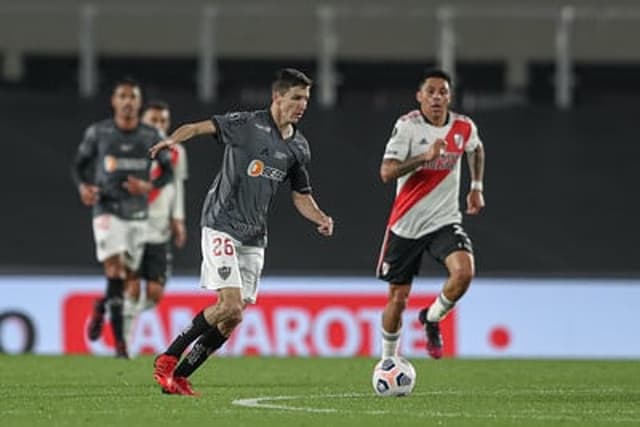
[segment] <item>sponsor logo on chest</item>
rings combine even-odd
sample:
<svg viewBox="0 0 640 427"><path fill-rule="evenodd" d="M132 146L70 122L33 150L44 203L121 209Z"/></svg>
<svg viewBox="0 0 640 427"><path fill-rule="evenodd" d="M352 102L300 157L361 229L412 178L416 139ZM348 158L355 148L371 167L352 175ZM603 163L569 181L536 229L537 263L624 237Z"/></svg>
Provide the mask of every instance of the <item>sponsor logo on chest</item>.
<svg viewBox="0 0 640 427"><path fill-rule="evenodd" d="M271 166L267 166L262 160L254 159L249 164L247 170L247 174L251 177L262 177L273 180L278 182L282 182L286 176L286 172Z"/></svg>
<svg viewBox="0 0 640 427"><path fill-rule="evenodd" d="M106 155L104 158L104 168L106 172L111 173L118 171L124 170L131 171L145 171L148 167L148 163L147 159L135 158L118 157L111 155Z"/></svg>

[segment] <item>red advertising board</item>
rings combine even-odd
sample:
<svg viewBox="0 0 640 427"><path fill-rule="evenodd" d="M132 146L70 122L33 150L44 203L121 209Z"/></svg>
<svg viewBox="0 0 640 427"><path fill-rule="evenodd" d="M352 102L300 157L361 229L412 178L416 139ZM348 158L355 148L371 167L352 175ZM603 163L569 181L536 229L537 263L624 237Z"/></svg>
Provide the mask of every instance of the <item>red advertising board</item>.
<svg viewBox="0 0 640 427"><path fill-rule="evenodd" d="M243 321L220 352L231 355L314 356L378 356L380 351L380 321L386 298L385 294L325 293L270 292L261 295L257 304L247 307L244 313ZM208 295L195 292L168 294L155 311L143 315L134 329L132 344L139 353L157 353L162 351L174 337L198 311L215 300ZM100 341L93 343L87 340L85 330L91 313L93 301L99 296L94 293L71 293L64 299L62 316L63 352L68 353L95 353L97 348L112 349L113 341L108 324ZM402 353L406 355L424 353L425 338L416 316L419 309L431 303L436 298L435 294L421 294L412 298L403 320ZM445 356L456 356L456 314L454 310L441 324L445 347Z"/></svg>

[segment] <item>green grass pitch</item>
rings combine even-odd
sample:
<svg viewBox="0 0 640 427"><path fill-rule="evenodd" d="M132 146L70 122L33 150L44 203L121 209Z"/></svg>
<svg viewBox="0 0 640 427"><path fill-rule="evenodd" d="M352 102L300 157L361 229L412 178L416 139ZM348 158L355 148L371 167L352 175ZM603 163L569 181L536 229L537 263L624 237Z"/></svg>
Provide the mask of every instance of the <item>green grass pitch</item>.
<svg viewBox="0 0 640 427"><path fill-rule="evenodd" d="M640 426L640 361L510 360L413 360L418 375L416 388L411 396L399 398L376 398L371 387L371 372L376 360L363 358L326 359L306 358L211 358L192 378L195 389L203 394L197 398L162 395L152 379L152 357L140 357L127 361L101 357L75 356L5 356L0 356L0 425L8 427L21 426L232 426L236 427L289 426L368 426Z"/></svg>

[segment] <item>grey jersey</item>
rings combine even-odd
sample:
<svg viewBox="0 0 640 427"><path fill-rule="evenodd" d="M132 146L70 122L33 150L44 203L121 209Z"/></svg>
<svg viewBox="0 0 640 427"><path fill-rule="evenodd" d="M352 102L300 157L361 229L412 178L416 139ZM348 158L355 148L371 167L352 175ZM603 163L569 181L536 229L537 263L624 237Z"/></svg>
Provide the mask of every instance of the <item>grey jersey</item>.
<svg viewBox="0 0 640 427"><path fill-rule="evenodd" d="M162 139L155 128L142 124L130 131L125 131L118 128L112 118L89 125L77 152L73 173L76 183L89 183L99 187L99 199L93 209L94 216L106 213L113 214L123 219L147 219L148 203L146 195L132 195L123 186L129 175L144 180L150 180L151 160L148 153L149 148ZM151 183L156 187L161 187L173 178L168 150L159 153L158 162L165 174Z"/></svg>
<svg viewBox="0 0 640 427"><path fill-rule="evenodd" d="M310 193L311 189L309 177L306 166L310 159L309 145L304 136L296 129L289 139L282 138L277 126L268 110L250 112L237 112L213 116L212 120L217 128L216 138L226 145L221 168L206 197L203 207L201 225L227 233L245 245L266 247L268 211L280 183L288 179L291 185L291 189L301 193Z"/></svg>

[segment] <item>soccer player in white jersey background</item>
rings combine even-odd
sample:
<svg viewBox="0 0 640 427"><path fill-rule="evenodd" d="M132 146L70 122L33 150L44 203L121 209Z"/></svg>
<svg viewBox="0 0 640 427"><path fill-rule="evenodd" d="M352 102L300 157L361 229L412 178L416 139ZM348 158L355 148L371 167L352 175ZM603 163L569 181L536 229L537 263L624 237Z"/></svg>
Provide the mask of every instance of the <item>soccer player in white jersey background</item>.
<svg viewBox="0 0 640 427"><path fill-rule="evenodd" d="M177 248L183 248L186 243L185 212L185 197L184 182L188 177L187 159L185 149L181 144L170 148L170 157L173 168L173 180L163 187L152 191L148 194L149 204L148 226L143 258L137 275L127 282L124 306L124 335L131 350L132 328L136 318L143 311L155 307L160 301L164 293L165 286L170 274L172 257L171 238ZM146 104L142 116L142 122L157 129L165 139L170 126L171 118L169 105L165 101L154 100ZM154 160L151 170L152 177L159 175L162 171ZM146 288L141 292L140 279L145 279Z"/></svg>
<svg viewBox="0 0 640 427"><path fill-rule="evenodd" d="M466 199L467 205L466 214L477 215L485 205L483 194L483 181L485 154L476 126L470 118L449 110L452 83L449 75L441 70L431 70L424 75L416 95L419 107L398 119L387 144L380 170L382 182L398 181L396 195L385 233L377 269L377 277L389 283L388 301L382 315L382 358L396 356L401 330L402 314L407 305L413 278L418 274L423 253L427 252L447 269L449 274L438 297L431 306L423 308L419 313L419 321L424 325L427 341L427 350L430 356L437 359L442 358L443 345L439 323L466 292L474 275L474 260L471 242L461 225L462 217L458 202L460 183L460 166L462 154L466 153L472 182Z"/></svg>

